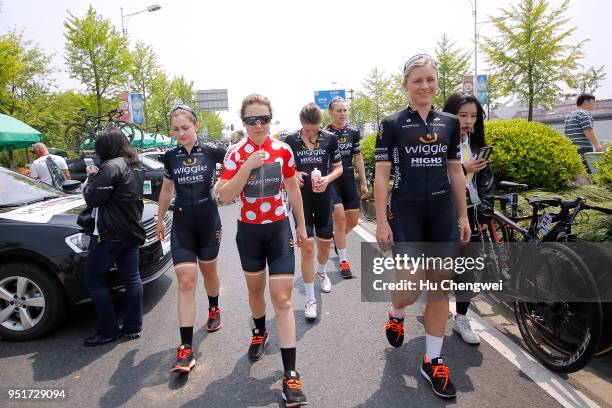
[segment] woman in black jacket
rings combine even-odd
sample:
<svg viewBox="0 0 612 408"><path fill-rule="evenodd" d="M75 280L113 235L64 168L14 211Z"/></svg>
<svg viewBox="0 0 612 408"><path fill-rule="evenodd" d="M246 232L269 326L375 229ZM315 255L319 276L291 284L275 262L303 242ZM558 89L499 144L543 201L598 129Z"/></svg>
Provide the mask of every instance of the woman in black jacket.
<svg viewBox="0 0 612 408"><path fill-rule="evenodd" d="M486 159L478 158L481 148L486 147L484 125L485 113L480 103L475 96L459 92L453 94L446 100L443 111L457 116L461 127L461 141L458 152L466 178L468 216L472 230L471 242L480 242L481 232L486 226L478 223L476 209L480 202L493 196L492 186L493 176L492 171ZM462 294L460 300L456 301L456 313L453 325L453 330L458 333L465 342L472 345L477 345L481 342L478 335L472 328L467 314L470 303L469 299L474 293L467 292ZM456 280L466 279L466 276L456 276Z"/></svg>
<svg viewBox="0 0 612 408"><path fill-rule="evenodd" d="M101 163L99 170L96 166L88 166L86 170L88 177L83 192L87 205L93 208L92 217L95 217L95 226L90 243L86 266L85 283L93 301L97 315L97 333L83 341L85 346L94 346L117 340L121 336L131 339L140 338L143 309L142 303L143 291L139 270L139 247L145 240L146 233L141 222L143 210L143 193L144 171L140 168L138 159L124 134L118 128L101 133L96 139L96 151ZM115 263L127 293L127 312L122 328L118 325L108 284L110 271Z"/></svg>

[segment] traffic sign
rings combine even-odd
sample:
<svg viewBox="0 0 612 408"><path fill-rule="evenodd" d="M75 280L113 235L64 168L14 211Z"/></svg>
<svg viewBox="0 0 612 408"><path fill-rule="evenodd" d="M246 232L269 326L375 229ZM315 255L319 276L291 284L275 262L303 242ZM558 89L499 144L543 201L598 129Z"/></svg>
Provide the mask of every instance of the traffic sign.
<svg viewBox="0 0 612 408"><path fill-rule="evenodd" d="M341 97L346 100L346 92L343 88L338 90L324 90L314 91L314 102L321 110L328 109L330 101L335 97Z"/></svg>
<svg viewBox="0 0 612 408"><path fill-rule="evenodd" d="M474 93L474 76L472 75L464 75L463 84L463 88L462 86L463 91L469 95L473 95Z"/></svg>

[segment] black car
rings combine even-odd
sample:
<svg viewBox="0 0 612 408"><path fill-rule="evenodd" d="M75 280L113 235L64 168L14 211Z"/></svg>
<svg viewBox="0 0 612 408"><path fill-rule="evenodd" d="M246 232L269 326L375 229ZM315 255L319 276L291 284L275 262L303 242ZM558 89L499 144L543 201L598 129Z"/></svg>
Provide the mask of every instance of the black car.
<svg viewBox="0 0 612 408"><path fill-rule="evenodd" d="M164 167L162 163L149 157L139 154L138 157L145 173L145 182L144 189L145 197L157 202L159 200L159 196L163 179ZM73 180L77 180L84 182L87 177L85 170L86 166L83 157L76 158L67 160L68 169ZM96 157L91 157L96 165L99 166L99 159Z"/></svg>
<svg viewBox="0 0 612 408"><path fill-rule="evenodd" d="M56 188L4 168L0 167L0 336L5 339L16 340L29 340L42 336L58 325L66 315L69 306L89 301L89 297L84 285L84 269L90 237L76 223L77 216L86 207L82 195L68 194ZM140 273L144 284L156 280L172 267L169 240L160 243L155 233L157 205L146 199L142 218L147 234L146 241L140 248ZM117 274L112 274L111 286L116 290L122 289ZM167 230L171 230L171 218L167 215L165 221Z"/></svg>

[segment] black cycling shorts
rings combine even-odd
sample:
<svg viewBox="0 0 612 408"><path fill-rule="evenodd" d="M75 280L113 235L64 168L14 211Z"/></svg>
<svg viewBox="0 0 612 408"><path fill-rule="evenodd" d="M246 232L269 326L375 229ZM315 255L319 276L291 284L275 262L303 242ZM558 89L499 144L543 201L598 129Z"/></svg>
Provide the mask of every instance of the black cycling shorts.
<svg viewBox="0 0 612 408"><path fill-rule="evenodd" d="M293 244L293 237L290 225L289 219L286 217L279 221L263 224L254 224L237 221L237 231L236 240L243 271L250 273L264 271L267 262L270 278L274 277L278 278L294 276L295 262Z"/></svg>
<svg viewBox="0 0 612 408"><path fill-rule="evenodd" d="M389 223L393 233L394 242L451 242L459 240L458 216L455 206L450 198L435 200L421 201L391 200L391 207L388 213Z"/></svg>
<svg viewBox="0 0 612 408"><path fill-rule="evenodd" d="M302 194L303 206L306 231L309 238L317 237L321 239L329 240L333 238L333 213L332 186L328 186L325 192L321 193L315 193L306 189L301 190Z"/></svg>
<svg viewBox="0 0 612 408"><path fill-rule="evenodd" d="M198 259L203 262L211 261L217 258L219 252L222 230L220 217L216 205L205 205L201 206L176 207L173 213L173 225L171 235L171 249L174 266L185 263L196 263Z"/></svg>
<svg viewBox="0 0 612 408"><path fill-rule="evenodd" d="M342 204L345 210L358 210L360 207L360 197L357 190L356 182L352 168L346 169L340 177L333 182L333 205Z"/></svg>

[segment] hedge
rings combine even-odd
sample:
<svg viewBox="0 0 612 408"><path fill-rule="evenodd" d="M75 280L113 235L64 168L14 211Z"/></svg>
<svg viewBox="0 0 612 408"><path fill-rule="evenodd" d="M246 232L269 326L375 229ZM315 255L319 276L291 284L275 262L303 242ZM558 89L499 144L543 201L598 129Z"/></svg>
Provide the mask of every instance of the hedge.
<svg viewBox="0 0 612 408"><path fill-rule="evenodd" d="M593 177L595 181L599 186L612 190L612 146L608 147L605 153L604 159L595 163L596 173Z"/></svg>

